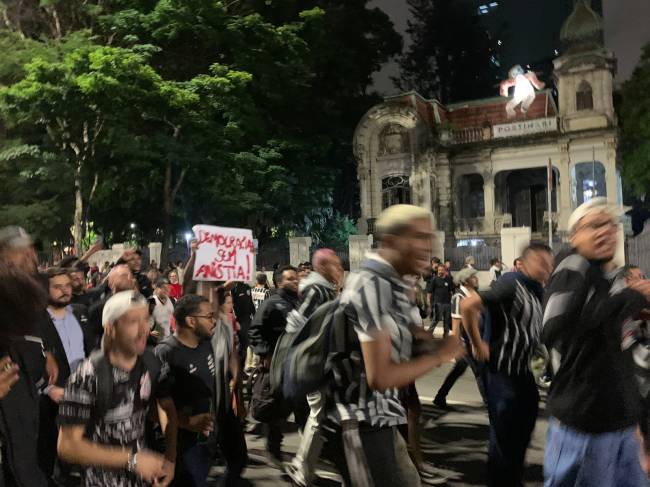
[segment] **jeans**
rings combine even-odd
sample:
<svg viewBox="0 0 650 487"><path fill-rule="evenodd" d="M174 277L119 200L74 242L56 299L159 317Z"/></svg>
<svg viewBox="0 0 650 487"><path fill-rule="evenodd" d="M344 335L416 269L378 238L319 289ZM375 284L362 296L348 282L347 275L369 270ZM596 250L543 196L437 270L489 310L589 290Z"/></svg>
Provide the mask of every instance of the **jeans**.
<svg viewBox="0 0 650 487"><path fill-rule="evenodd" d="M536 384L532 375L529 371L514 375L488 370L486 374L486 387L490 425L490 431L488 455L488 473L487 484L491 487L523 487L524 464L526 451L537 419L539 396Z"/></svg>
<svg viewBox="0 0 650 487"><path fill-rule="evenodd" d="M649 485L648 480L641 467L639 458L640 446L634 428L598 434L590 434L575 430L561 423L552 417L549 422L544 467L545 487L644 487Z"/></svg>

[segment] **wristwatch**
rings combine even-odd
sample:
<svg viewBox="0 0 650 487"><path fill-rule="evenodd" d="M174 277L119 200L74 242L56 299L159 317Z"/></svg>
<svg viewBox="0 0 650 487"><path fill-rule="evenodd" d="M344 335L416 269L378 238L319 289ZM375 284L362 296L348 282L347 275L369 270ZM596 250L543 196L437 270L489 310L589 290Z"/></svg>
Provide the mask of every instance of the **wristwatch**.
<svg viewBox="0 0 650 487"><path fill-rule="evenodd" d="M131 473L135 473L137 466L137 452L135 453L129 453L128 457L127 466L127 471Z"/></svg>

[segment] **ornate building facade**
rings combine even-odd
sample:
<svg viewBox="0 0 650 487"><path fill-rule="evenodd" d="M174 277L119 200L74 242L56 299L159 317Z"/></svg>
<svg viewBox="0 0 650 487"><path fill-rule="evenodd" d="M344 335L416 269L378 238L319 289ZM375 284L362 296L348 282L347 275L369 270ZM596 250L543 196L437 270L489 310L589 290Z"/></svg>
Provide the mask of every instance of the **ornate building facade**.
<svg viewBox="0 0 650 487"><path fill-rule="evenodd" d="M615 55L604 47L602 20L589 6L587 0L577 0L573 12L567 19L560 34L564 49L562 55L554 60L554 74L558 91L557 103L549 90L537 91L526 113L518 110L515 118L508 118L505 107L510 98L502 97L453 104L444 106L435 100L427 100L412 92L388 98L368 111L359 123L354 136L354 151L357 162L362 216L358 224L360 233L372 233L375 220L384 207L398 203L410 203L433 209L439 230L444 231L447 246L457 246L468 240L496 241L503 227L530 227L535 239L547 234L549 219L558 235L566 231L569 216L575 207L594 196L605 196L612 202L622 203L620 179L617 167L617 122L613 105L612 92L616 63ZM549 161L552 166L551 212L547 207L547 168Z"/></svg>

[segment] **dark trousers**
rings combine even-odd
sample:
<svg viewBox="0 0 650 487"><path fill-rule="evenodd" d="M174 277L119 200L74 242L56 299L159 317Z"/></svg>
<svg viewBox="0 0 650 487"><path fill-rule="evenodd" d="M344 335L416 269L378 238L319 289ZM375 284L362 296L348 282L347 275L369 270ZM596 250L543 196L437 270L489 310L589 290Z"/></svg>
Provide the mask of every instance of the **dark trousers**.
<svg viewBox="0 0 650 487"><path fill-rule="evenodd" d="M485 392L484 379L484 364L479 364L471 355L466 355L466 356L458 359L452 369L448 374L435 397L446 398L452 388L456 382L466 371L468 367L470 367L476 379L477 383L483 402L487 404L487 397Z"/></svg>
<svg viewBox="0 0 650 487"><path fill-rule="evenodd" d="M444 336L447 336L451 330L451 303L434 303L433 308L433 321L431 330L432 334L440 320L443 324Z"/></svg>
<svg viewBox="0 0 650 487"><path fill-rule="evenodd" d="M180 444L177 459L175 476L172 485L180 487L202 487L207 486L207 478L217 452L217 445L226 464L225 486L233 486L237 484L248 461L247 447L241 422L234 414L229 414L217 420L217 427L216 438L203 442L197 443L181 451Z"/></svg>
<svg viewBox="0 0 650 487"><path fill-rule="evenodd" d="M405 443L396 428L388 427L371 427L361 424L358 428L342 429L338 428L336 432L327 431L324 455L333 460L346 485L357 487L365 487L371 485L375 487L407 487L419 484L419 476L415 467L408 454Z"/></svg>
<svg viewBox="0 0 650 487"><path fill-rule="evenodd" d="M524 464L526 451L537 419L539 396L536 384L532 374L528 371L517 375L510 375L499 372L493 372L488 370L486 374L486 387L490 425L490 432L488 458L488 487L523 487Z"/></svg>
<svg viewBox="0 0 650 487"><path fill-rule="evenodd" d="M274 400L273 410L270 421L267 424L267 428L266 432L267 438L267 449L274 454L280 456L282 443L284 437L283 430L291 413L293 412L296 424L300 430L302 430L309 416L310 409L305 397L298 400L288 400L278 395Z"/></svg>

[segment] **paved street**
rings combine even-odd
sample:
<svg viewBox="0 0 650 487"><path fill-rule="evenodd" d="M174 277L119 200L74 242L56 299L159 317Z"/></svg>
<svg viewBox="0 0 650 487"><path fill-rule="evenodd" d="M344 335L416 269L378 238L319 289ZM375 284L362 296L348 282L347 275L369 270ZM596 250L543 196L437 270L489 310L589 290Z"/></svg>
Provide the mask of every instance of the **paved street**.
<svg viewBox="0 0 650 487"><path fill-rule="evenodd" d="M469 370L456 384L448 398L449 403L454 406L455 412L442 412L431 405L432 398L452 365L445 365L418 381L417 387L423 406L423 417L424 425L422 445L426 460L442 471L448 478L447 486L452 487L485 485L484 476L487 453L488 421L486 412L482 406L474 378ZM261 438L248 434L247 439L252 463L245 475L252 485L266 487L288 485L282 478L280 471L268 467L264 461L264 444ZM544 440L546 428L542 403L540 414L532 444L528 452L528 466L526 476L526 487L535 487L543 485L542 474ZM296 450L299 437L297 432L292 431L285 437L284 450L292 456ZM336 486L338 482L332 481L321 484ZM337 478L333 475L328 474L328 478ZM221 469L215 469L216 475Z"/></svg>

